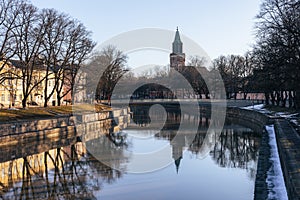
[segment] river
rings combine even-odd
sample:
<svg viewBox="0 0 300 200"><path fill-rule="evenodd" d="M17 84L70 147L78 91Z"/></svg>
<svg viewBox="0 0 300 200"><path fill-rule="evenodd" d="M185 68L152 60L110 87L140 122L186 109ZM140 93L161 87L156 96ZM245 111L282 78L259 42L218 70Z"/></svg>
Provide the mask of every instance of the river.
<svg viewBox="0 0 300 200"><path fill-rule="evenodd" d="M139 199L147 200L154 199L173 199L242 200L253 199L260 135L248 128L233 123L230 119L226 119L223 130L218 134L213 132L208 135L207 131L211 122L210 116L205 114L198 117L180 114L177 110L167 109L166 119L159 113L152 113L149 119L149 108L141 106L131 108L133 112L133 118L127 128L118 133L107 135L103 135L88 141L79 141L75 139L65 140L59 143L47 144L51 150L43 151L43 145L36 141L26 145L22 151L25 157L0 161L0 199L110 199L114 200ZM142 155L145 161L137 160L135 155ZM166 156L158 154L162 149L166 149ZM179 126L185 123L179 135L178 133ZM197 131L191 130L197 124ZM213 141L206 146L205 141ZM164 121L162 128L159 122ZM2 152L8 151L2 148Z"/></svg>

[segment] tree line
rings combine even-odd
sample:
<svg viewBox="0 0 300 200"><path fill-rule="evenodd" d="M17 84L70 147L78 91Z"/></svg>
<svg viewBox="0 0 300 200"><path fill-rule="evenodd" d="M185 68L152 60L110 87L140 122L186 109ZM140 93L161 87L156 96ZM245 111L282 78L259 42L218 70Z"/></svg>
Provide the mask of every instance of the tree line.
<svg viewBox="0 0 300 200"><path fill-rule="evenodd" d="M238 92L242 92L245 99L247 92L264 93L265 99L265 103L284 107L288 106L298 109L300 108L300 50L300 2L297 0L263 0L261 4L260 10L256 18L255 28L256 34L256 39L252 49L242 56L236 55L220 56L213 61L213 68L219 70L223 79L226 91L227 98L234 97L235 99Z"/></svg>
<svg viewBox="0 0 300 200"><path fill-rule="evenodd" d="M288 103L290 107L300 108L300 62L300 2L297 0L264 0L261 6L260 12L257 16L257 22L256 26L257 34L257 41L254 47L253 52L257 59L258 66L253 73L257 80L257 87L261 89L265 94L267 104L271 103L274 104L284 106Z"/></svg>
<svg viewBox="0 0 300 200"><path fill-rule="evenodd" d="M59 106L63 97L73 90L76 75L79 68L88 57L95 45L91 38L91 34L82 23L66 14L57 11L53 9L39 9L26 0L0 0L0 59L2 63L0 67L0 84L9 79L18 79L22 81L22 106L26 108L26 103L31 93L42 84L44 85L43 92L44 106L46 107L48 102L53 94L56 93ZM21 73L16 73L16 71L9 71L4 68L9 64L11 64L19 69ZM36 70L45 70L44 76L37 79L34 75ZM48 86L49 81L53 81L54 85L50 91Z"/></svg>
<svg viewBox="0 0 300 200"><path fill-rule="evenodd" d="M217 72L221 74L225 88L227 99L232 98L236 99L239 93L243 99L249 98L248 93L259 93L264 94L266 105L271 104L285 107L286 106L293 107L299 109L300 105L300 31L300 2L297 0L263 0L258 14L255 21L255 26L256 40L251 49L243 55L222 55L212 61L212 65L209 71L203 70L204 64L203 58L199 57L191 57L188 62L186 67L180 72L192 87L195 93L202 97L209 98L213 96L208 89L208 84L214 84L214 73ZM108 48L97 57L92 63L94 64L102 60L103 70L101 80L98 84L96 97L98 98L111 96L115 86L119 80L129 87L133 87L142 83L148 84L148 90L152 88L157 88L154 90L164 90L164 87L159 87L150 83L155 83L164 79L170 78L168 70L156 68L145 72L138 77L130 72L125 74L127 57L116 49ZM182 83L174 75L171 79L162 82L164 86L182 87ZM205 82L203 75L208 77ZM126 87L121 89L125 91ZM124 75L124 79L120 78Z"/></svg>
<svg viewBox="0 0 300 200"><path fill-rule="evenodd" d="M90 55L95 45L91 38L91 32L87 30L83 24L67 15L52 9L38 9L25 0L0 0L0 58L3 63L0 67L0 83L8 79L22 79L22 106L25 107L29 96L42 82L45 86L43 93L45 107L53 94L57 94L58 104L68 92L74 92L74 83L77 72ZM213 60L213 64L208 72L203 71L203 58L197 57L191 57L188 62L187 67L180 72L191 85L195 93L200 97L210 98L213 94L209 93L207 84L214 84L213 73L217 71L221 74L224 84L227 98L237 98L238 92L246 99L248 93L264 93L266 104L270 104L300 108L300 84L299 80L300 72L300 2L296 0L263 0L260 10L256 18L256 41L251 50L242 55L222 55ZM137 83L148 83L169 77L167 70L157 68L152 72L146 72L138 78L128 70L127 62L128 56L115 47L109 46L93 54L89 62L84 64L88 66L86 73L88 73L87 92L97 99L110 98L114 90L115 85L120 81L133 86ZM44 77L36 80L33 73L37 66L43 66L46 72ZM7 63L14 63L22 72L14 74L4 69ZM175 76L163 85L181 86L180 81ZM54 82L54 87L49 92L48 83L51 78ZM209 76L209 83L204 82L204 76ZM64 91L67 85L68 91Z"/></svg>

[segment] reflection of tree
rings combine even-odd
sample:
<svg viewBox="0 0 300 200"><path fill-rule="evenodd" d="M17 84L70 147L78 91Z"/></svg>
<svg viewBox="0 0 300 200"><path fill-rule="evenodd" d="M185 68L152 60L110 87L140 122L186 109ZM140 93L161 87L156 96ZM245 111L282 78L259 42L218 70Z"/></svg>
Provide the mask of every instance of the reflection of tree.
<svg viewBox="0 0 300 200"><path fill-rule="evenodd" d="M116 170L102 163L95 159L96 158L91 157L90 159L91 163L91 166L90 166L93 171L95 170L97 173L102 179L104 181L110 184L114 182L118 179L122 177L123 175L122 171Z"/></svg>
<svg viewBox="0 0 300 200"><path fill-rule="evenodd" d="M180 158L182 158L182 150L189 143L188 150L196 155L201 155L205 149L203 147L207 134L208 129L212 122L218 124L218 121L211 121L209 117L211 113L207 113L202 109L198 120L192 113L184 114L173 108L166 109L167 113L167 120L163 128L155 137L162 139L169 140L173 151L173 156L176 165L179 165ZM254 177L258 153L258 144L259 138L252 132L247 129L240 126L234 127L226 124L223 130L219 136L215 132L211 139L212 140L216 141L210 154L219 166L229 168L240 168L250 170L250 176ZM150 105L146 106L132 106L134 121L139 124L142 123L148 123L143 119L149 116L149 111ZM191 134L189 127L196 125L193 123L198 123L198 132L192 139L190 138ZM179 127L183 127L182 134L178 134ZM175 140L175 135L177 139Z"/></svg>
<svg viewBox="0 0 300 200"><path fill-rule="evenodd" d="M151 123L150 114L149 112L152 105L136 106L132 105L131 104L130 109L133 114L133 122L137 124L138 126L143 127L148 125ZM173 106L162 105L166 111L167 113L167 117L165 125L163 129L174 129L176 125L177 130L179 125L181 121L181 114L180 105L178 104L171 105ZM154 120L161 120L162 116L162 113L158 110L157 113L153 113L152 118Z"/></svg>
<svg viewBox="0 0 300 200"><path fill-rule="evenodd" d="M29 156L11 161L8 161L10 168L7 175L9 184L0 183L1 188L0 193L0 199L9 199L13 198L18 199L96 199L93 195L93 191L101 189L101 185L104 181L110 183L122 176L122 172L114 170L98 161L85 151L81 143L77 143L74 145L50 150L43 153ZM94 173L95 171L99 173Z"/></svg>
<svg viewBox="0 0 300 200"><path fill-rule="evenodd" d="M190 143L189 150L190 151L194 154L196 154L200 153L200 150L205 138L206 134L205 132L198 132L195 136L195 137L193 141L191 145Z"/></svg>
<svg viewBox="0 0 300 200"><path fill-rule="evenodd" d="M129 144L127 143L126 136L121 136L123 137L122 142L118 141L118 145L115 144L116 142L115 138L112 137L112 134L109 135L100 137L96 139L88 141L85 144L89 151L91 155L92 155L97 159L114 169L120 169L125 170L126 166L127 161L128 163L128 158L124 151L128 146ZM101 174L100 169L102 168L107 171L109 169L104 166L102 166L99 170L96 166L100 167L98 165L95 166L90 166L92 167L96 167L96 171ZM113 175L117 175L112 177L119 178L119 176L117 171L109 171L109 173L113 173ZM93 162L93 164L97 164L95 163Z"/></svg>
<svg viewBox="0 0 300 200"><path fill-rule="evenodd" d="M257 162L258 149L259 147L258 142L259 138L252 132L244 132L246 131L241 132L237 130L231 129L225 129L217 139L217 141L211 154L211 155L220 167L235 168L249 169L251 172L250 176L254 179L255 169L252 168L257 165L252 165Z"/></svg>
<svg viewBox="0 0 300 200"><path fill-rule="evenodd" d="M150 107L149 106L145 107L143 106L142 108L138 106L131 106L130 109L133 114L133 122L142 127L148 125L150 122L149 111Z"/></svg>

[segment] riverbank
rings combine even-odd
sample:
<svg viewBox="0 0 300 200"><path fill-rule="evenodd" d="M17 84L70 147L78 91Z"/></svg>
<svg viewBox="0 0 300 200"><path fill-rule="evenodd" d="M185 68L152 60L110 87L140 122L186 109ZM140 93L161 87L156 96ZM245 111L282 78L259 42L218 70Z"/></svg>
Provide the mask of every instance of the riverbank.
<svg viewBox="0 0 300 200"><path fill-rule="evenodd" d="M254 199L300 199L300 154L299 156L300 148L300 138L299 133L295 130L299 128L299 114L294 110L279 108L258 106L253 108L249 107L247 109L255 113L259 113L269 118L269 123L265 124L265 128L261 144L255 186L255 195Z"/></svg>
<svg viewBox="0 0 300 200"><path fill-rule="evenodd" d="M30 155L32 146L26 146L26 144L36 140L46 143L42 148L46 150L54 147L47 145L49 141L64 141L69 138L75 139L87 132L84 139L86 141L97 137L101 134L105 134L120 128L125 128L129 118L129 114L128 109L104 110L97 112L91 107L78 107L76 113L82 113L79 115L72 115L74 110L69 108L60 107L61 111L54 107L49 107L46 114L42 112L38 117L32 118L30 109L26 119L19 118L21 115L14 114L18 117L10 118L16 120L12 123L7 121L2 121L0 125L0 144L3 150L5 145L9 145L17 147L11 152L6 152L1 156L2 160L10 160L14 155L14 158L24 156L24 152L22 152L22 148L27 147ZM300 158L298 154L300 151L300 139L298 134L289 123L289 122L277 113L262 109L261 106L250 106L245 108L230 106L227 109L227 117L241 125L251 128L262 134L262 139L257 169L254 196L255 199L266 199L270 198L270 192L273 196L277 195L276 190L277 182L276 176L274 176L275 183L270 178L270 173L278 163L273 162L274 153L278 152L287 191L290 199L298 199L300 196L299 192L300 178ZM275 137L268 133L265 126L275 124L274 128L276 135L278 150L273 151L271 147L274 143ZM21 114L26 111L20 110ZM272 145L269 141L273 141Z"/></svg>
<svg viewBox="0 0 300 200"><path fill-rule="evenodd" d="M60 114L59 113L55 113L48 118L46 114L41 117L27 118L19 120L9 121L2 121L0 124L0 144L2 151L0 158L2 162L12 159L19 158L24 156L33 154L36 150L33 143L44 144L38 146L44 150L49 150L56 147L50 144L59 144L68 141L75 141L84 139L86 141L99 137L101 135L107 134L113 131L118 131L119 129L126 128L128 121L130 118L129 109L126 108L122 109L113 109L96 112L92 112L81 106L76 114L69 114L65 112Z"/></svg>
<svg viewBox="0 0 300 200"><path fill-rule="evenodd" d="M0 123L10 122L20 120L34 119L38 119L53 118L63 116L70 116L75 112L79 113L100 112L108 111L112 110L110 107L102 104L97 104L93 105L89 104L79 104L74 106L70 105L69 105L42 107L33 106L24 108L16 108L4 109L0 109Z"/></svg>

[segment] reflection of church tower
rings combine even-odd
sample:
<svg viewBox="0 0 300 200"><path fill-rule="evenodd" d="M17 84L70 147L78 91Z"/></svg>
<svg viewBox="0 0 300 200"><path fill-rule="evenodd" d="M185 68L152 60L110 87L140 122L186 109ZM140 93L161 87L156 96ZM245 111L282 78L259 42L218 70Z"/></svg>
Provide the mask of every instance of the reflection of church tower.
<svg viewBox="0 0 300 200"><path fill-rule="evenodd" d="M179 133L179 134L175 135L177 136L171 140L172 150L172 158L174 159L177 173L179 168L180 162L183 156L183 149L185 146L185 136Z"/></svg>
<svg viewBox="0 0 300 200"><path fill-rule="evenodd" d="M185 67L185 55L182 50L183 43L181 41L178 29L178 26L177 28L174 41L172 44L172 53L170 55L170 67L180 72L181 70L182 72L184 65Z"/></svg>

